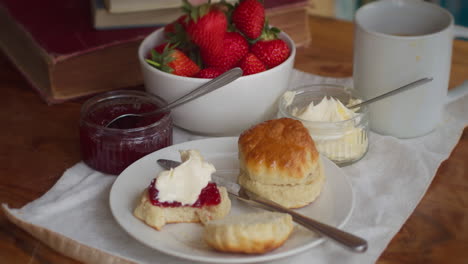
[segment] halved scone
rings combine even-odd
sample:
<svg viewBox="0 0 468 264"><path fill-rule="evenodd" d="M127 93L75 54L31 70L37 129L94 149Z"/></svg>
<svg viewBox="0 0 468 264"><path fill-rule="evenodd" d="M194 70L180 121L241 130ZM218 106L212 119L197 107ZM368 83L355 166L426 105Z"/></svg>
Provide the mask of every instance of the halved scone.
<svg viewBox="0 0 468 264"><path fill-rule="evenodd" d="M219 251L226 252L254 254L260 254L270 251L279 247L287 240L293 229L292 217L288 214L273 212L267 212L263 212L235 215L225 219L210 221L205 225L204 234L204 240L213 248Z"/></svg>
<svg viewBox="0 0 468 264"><path fill-rule="evenodd" d="M143 191L139 203L134 211L134 215L148 225L160 231L164 225L169 223L196 222L204 223L210 220L221 219L225 217L229 212L231 207L231 203L226 190L224 187L217 187L222 201L217 205L213 205L198 207L183 206L175 207L168 207L156 206L152 204L149 198L148 190Z"/></svg>
<svg viewBox="0 0 468 264"><path fill-rule="evenodd" d="M215 170L214 166L210 163L205 161L199 152L195 150L180 151L182 163L178 166L169 170L162 171L158 175L142 193L138 204L134 210L134 215L148 225L159 230L167 223L198 222L203 223L207 221L222 218L229 213L231 206L227 191L224 187L218 187L215 183L211 182L211 175Z"/></svg>

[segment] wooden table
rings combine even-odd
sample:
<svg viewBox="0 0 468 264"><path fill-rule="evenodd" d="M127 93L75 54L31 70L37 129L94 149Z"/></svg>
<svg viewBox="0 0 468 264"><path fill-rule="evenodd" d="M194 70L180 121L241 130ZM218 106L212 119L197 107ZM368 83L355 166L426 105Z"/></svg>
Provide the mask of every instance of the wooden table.
<svg viewBox="0 0 468 264"><path fill-rule="evenodd" d="M2 92L0 114L0 203L7 203L10 207L17 208L36 199L49 190L66 169L72 166L80 160L78 144L78 121L81 102L72 102L51 106L45 105L22 77L4 57L0 54L0 91ZM448 159L442 163L433 182L422 201L379 259L378 263L468 263L468 129L465 129L462 138ZM326 76L339 77L348 77L352 75L352 54L353 24L330 19L311 17L312 44L308 47L299 49L296 59L296 67L301 70ZM46 246L6 220L4 215L0 213L0 263L77 263ZM454 46L450 87L455 87L468 78L468 42L455 41Z"/></svg>

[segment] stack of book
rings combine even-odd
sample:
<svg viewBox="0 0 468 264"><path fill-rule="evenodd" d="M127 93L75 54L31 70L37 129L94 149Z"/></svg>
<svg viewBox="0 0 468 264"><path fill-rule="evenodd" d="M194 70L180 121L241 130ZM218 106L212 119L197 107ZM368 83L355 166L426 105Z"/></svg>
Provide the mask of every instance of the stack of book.
<svg viewBox="0 0 468 264"><path fill-rule="evenodd" d="M92 0L93 5L94 23L95 28L101 30L115 29L131 27L158 26L164 25L173 21L183 14L180 6L182 1L162 0ZM308 0L264 0L264 5L266 10L266 14L271 24L281 29L290 35L295 41L297 46L307 45L310 41L310 34L308 29L307 16L307 12ZM225 0L234 4L238 0Z"/></svg>
<svg viewBox="0 0 468 264"><path fill-rule="evenodd" d="M137 56L137 50L140 43L149 33L172 21L181 14L180 1L168 0L47 0L38 1L20 0L3 0L0 4L0 48L48 104L57 103L106 91L141 85L143 81ZM265 0L264 2L270 23L288 33L295 41L297 46L307 45L310 41L307 18L307 0ZM150 8L149 4L157 5Z"/></svg>
<svg viewBox="0 0 468 264"><path fill-rule="evenodd" d="M151 26L159 26L167 24L173 21L182 15L181 4L182 6L182 1L172 0L91 0L94 26L97 29L102 30ZM227 2L233 2L236 0L230 0Z"/></svg>

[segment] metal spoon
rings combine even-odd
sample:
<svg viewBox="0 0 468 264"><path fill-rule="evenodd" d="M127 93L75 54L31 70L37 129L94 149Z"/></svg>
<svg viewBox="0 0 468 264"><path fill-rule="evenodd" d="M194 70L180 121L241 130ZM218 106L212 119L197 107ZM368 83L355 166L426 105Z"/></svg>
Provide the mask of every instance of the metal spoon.
<svg viewBox="0 0 468 264"><path fill-rule="evenodd" d="M433 79L434 78L431 77L427 78L423 78L416 81L410 83L401 87L388 92L375 97L357 104L352 105L346 107L350 109L360 107L366 105L393 95L419 86L429 82L433 80Z"/></svg>
<svg viewBox="0 0 468 264"><path fill-rule="evenodd" d="M150 112L142 113L129 113L121 115L115 118L108 123L105 127L122 127L118 124L128 124L131 122L135 123L135 119L153 115L164 112L191 101L197 98L215 90L228 84L233 81L242 76L243 72L240 68L234 68L209 81L185 95L161 108L155 110Z"/></svg>

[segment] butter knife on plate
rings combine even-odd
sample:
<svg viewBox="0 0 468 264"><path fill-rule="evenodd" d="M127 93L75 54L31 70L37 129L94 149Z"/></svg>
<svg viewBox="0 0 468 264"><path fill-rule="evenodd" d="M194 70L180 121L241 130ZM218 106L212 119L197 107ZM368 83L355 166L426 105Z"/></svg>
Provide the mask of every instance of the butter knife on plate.
<svg viewBox="0 0 468 264"><path fill-rule="evenodd" d="M367 250L367 241L359 237L334 227L317 221L282 206L268 199L264 198L249 191L236 183L215 174L212 174L212 181L218 185L223 186L227 189L228 193L237 199L242 201L254 207L259 207L271 211L286 213L290 214L295 222L310 230L314 231L333 240L338 243L345 246L355 252L362 253ZM158 159L157 163L165 169L176 168L181 162L164 159Z"/></svg>

